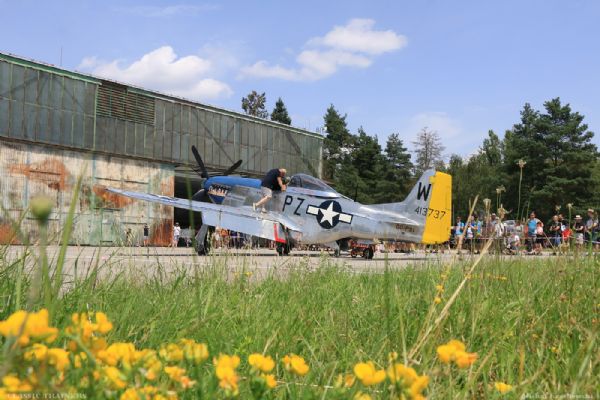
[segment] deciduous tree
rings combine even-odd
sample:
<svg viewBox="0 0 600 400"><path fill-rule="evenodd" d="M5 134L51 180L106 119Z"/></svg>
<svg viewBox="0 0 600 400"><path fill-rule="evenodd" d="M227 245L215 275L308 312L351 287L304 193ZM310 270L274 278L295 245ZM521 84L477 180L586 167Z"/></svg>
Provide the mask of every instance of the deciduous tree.
<svg viewBox="0 0 600 400"><path fill-rule="evenodd" d="M438 164L442 163L443 159L443 152L445 148L442 143L439 134L435 131L428 130L425 126L417 135L416 139L411 143L414 145L415 161L415 175L418 176L428 169L433 168Z"/></svg>
<svg viewBox="0 0 600 400"><path fill-rule="evenodd" d="M246 114L257 117L266 119L268 117L268 113L266 109L266 95L264 92L260 94L254 90L247 95L247 96L242 98L242 108Z"/></svg>

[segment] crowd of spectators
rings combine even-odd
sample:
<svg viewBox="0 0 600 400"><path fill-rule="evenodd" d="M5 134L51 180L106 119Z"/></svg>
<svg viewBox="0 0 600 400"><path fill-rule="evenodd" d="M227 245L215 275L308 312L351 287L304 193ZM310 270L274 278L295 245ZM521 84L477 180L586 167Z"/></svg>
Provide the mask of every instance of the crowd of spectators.
<svg viewBox="0 0 600 400"><path fill-rule="evenodd" d="M592 209L588 209L585 221L581 215L576 215L571 222L561 214L554 215L546 225L538 218L535 212L531 212L528 219L523 223L513 220L502 221L496 214L491 214L488 218L480 219L478 215L474 215L465 222L459 216L451 230L450 246L459 250L464 250L475 253L479 253L489 238L493 238L493 245L489 251L510 254L517 254L524 250L529 254L540 254L544 248L550 248L555 253L572 246L578 249L589 248L600 251L600 227L598 219L598 213Z"/></svg>

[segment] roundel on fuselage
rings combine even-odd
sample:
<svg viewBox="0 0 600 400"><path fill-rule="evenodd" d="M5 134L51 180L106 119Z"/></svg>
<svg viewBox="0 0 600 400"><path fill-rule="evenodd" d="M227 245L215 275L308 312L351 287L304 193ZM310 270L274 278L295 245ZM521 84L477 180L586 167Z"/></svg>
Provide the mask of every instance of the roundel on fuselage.
<svg viewBox="0 0 600 400"><path fill-rule="evenodd" d="M310 205L307 208L307 214L315 216L317 221L322 228L326 229L330 229L336 226L340 222L351 224L352 218L352 214L344 213L340 204L334 200L326 200L318 206Z"/></svg>

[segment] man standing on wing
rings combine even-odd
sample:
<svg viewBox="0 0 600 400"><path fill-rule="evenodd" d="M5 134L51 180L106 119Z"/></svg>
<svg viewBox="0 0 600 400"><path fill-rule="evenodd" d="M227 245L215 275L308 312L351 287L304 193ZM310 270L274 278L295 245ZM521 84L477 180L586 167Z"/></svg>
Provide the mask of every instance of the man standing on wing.
<svg viewBox="0 0 600 400"><path fill-rule="evenodd" d="M262 206L266 203L272 198L272 191L286 191L286 186L283 181L286 174L286 169L280 168L278 169L272 169L268 171L262 180L261 187L261 193L264 197L256 203L253 203L253 208L255 211L258 207L262 207L262 211L266 212L265 208Z"/></svg>

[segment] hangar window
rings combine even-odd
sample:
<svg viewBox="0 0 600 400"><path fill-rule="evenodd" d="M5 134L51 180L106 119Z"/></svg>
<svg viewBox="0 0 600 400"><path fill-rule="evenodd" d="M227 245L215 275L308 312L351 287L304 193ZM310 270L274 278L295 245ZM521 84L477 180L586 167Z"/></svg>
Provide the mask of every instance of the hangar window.
<svg viewBox="0 0 600 400"><path fill-rule="evenodd" d="M131 122L136 122L150 125L154 125L155 102L151 97L129 91L126 86L110 82L103 81L98 90L97 115L101 116L117 118Z"/></svg>

